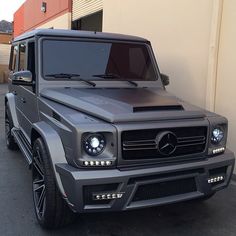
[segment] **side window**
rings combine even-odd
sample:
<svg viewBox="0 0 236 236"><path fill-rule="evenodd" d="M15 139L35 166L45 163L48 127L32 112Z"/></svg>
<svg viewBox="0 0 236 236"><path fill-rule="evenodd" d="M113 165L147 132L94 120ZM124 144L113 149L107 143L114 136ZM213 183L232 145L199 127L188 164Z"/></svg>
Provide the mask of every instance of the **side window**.
<svg viewBox="0 0 236 236"><path fill-rule="evenodd" d="M19 69L18 69L19 71L26 70L26 45L23 43L22 42L19 46Z"/></svg>
<svg viewBox="0 0 236 236"><path fill-rule="evenodd" d="M12 46L11 56L10 63L10 67L9 69L14 72L18 71L17 70L17 61L18 49L18 45L14 45L16 46Z"/></svg>
<svg viewBox="0 0 236 236"><path fill-rule="evenodd" d="M27 70L28 70L32 73L33 79L34 81L35 79L35 75L36 77L35 70L35 42L29 42L28 45L28 49L27 64Z"/></svg>

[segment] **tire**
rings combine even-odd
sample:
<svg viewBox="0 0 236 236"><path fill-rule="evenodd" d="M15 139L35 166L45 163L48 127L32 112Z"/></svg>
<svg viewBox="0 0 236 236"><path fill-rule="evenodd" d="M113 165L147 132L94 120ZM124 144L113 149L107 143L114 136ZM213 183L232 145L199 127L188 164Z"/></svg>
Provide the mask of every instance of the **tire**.
<svg viewBox="0 0 236 236"><path fill-rule="evenodd" d="M19 149L17 143L16 143L14 138L11 133L12 128L14 128L14 127L10 111L8 101L5 106L5 135L6 145L8 149L13 150L17 150Z"/></svg>
<svg viewBox="0 0 236 236"><path fill-rule="evenodd" d="M39 223L43 228L50 229L54 229L59 228L68 224L72 222L75 218L75 214L70 210L58 189L56 183L49 156L45 145L42 139L39 138L34 142L33 151L32 179L32 184L33 200L36 217Z"/></svg>

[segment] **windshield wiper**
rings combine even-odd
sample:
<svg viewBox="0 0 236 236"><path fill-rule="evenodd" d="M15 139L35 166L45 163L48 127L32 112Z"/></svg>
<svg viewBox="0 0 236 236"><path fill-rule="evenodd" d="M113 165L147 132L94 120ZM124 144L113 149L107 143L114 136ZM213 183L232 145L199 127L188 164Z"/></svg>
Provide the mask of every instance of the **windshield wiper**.
<svg viewBox="0 0 236 236"><path fill-rule="evenodd" d="M130 84L136 86L134 87L138 87L138 84L135 82L131 80L123 79L120 78L122 77L118 75L113 73L106 73L108 74L103 74L93 75L93 77L98 77L108 79L121 79L121 82L122 81L128 82Z"/></svg>
<svg viewBox="0 0 236 236"><path fill-rule="evenodd" d="M133 86L138 87L138 83L135 82L130 80L123 80L131 84L131 85L135 85Z"/></svg>
<svg viewBox="0 0 236 236"><path fill-rule="evenodd" d="M93 82L85 79L81 78L79 74L67 73L57 73L53 74L48 74L44 76L48 77L59 78L59 79L68 78L66 79L81 81L87 83L87 84L92 86L95 87L96 85L97 84Z"/></svg>
<svg viewBox="0 0 236 236"><path fill-rule="evenodd" d="M113 73L107 73L105 74L101 74L93 75L93 77L108 78L108 79L111 78L109 79L122 78L118 75Z"/></svg>

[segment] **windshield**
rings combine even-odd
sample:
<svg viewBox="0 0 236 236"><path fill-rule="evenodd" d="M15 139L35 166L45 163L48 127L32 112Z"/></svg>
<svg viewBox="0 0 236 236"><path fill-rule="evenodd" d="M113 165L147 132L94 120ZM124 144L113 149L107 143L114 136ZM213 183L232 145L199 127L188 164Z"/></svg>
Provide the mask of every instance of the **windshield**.
<svg viewBox="0 0 236 236"><path fill-rule="evenodd" d="M113 80L144 80L152 81L157 79L157 75L147 45L143 43L128 43L106 42L90 42L80 41L58 40L43 40L43 76L47 79L58 78L54 75L76 75L81 78L88 80Z"/></svg>

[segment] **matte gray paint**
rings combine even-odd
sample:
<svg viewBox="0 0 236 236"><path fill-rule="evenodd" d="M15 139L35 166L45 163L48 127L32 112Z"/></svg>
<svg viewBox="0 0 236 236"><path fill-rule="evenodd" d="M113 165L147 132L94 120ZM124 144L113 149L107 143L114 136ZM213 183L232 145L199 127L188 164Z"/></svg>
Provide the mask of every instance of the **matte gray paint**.
<svg viewBox="0 0 236 236"><path fill-rule="evenodd" d="M227 165L229 166L227 177L225 182L214 189L215 192L228 186L234 167L234 157L231 151L228 150L223 154L213 158L208 158L202 161L198 161L179 164L145 168L140 169L122 170L122 171L118 169L105 171L101 170L79 171L75 168L67 164L60 164L56 165L56 169L60 175L68 197L75 207L75 211L80 212L114 211L128 210L150 206L154 206L172 203L197 198L212 192L212 189L206 180L209 176L209 170L215 168ZM131 199L137 187L141 182L137 182L132 186L128 186L128 181L132 178L146 176L160 175L174 172L179 173L188 170L193 170L191 175L197 177L198 191L187 195L172 196L167 198L163 198L142 202L138 202L130 204ZM83 186L105 184L109 184L112 183L119 183L118 192L124 192L124 196L120 199L111 202L110 204L97 206L87 205L87 206L83 204L83 192L82 190ZM157 178L155 182L166 180L167 181L172 179L188 177L180 174L177 178L167 177L164 179ZM204 173L198 173L197 169L203 169Z"/></svg>
<svg viewBox="0 0 236 236"><path fill-rule="evenodd" d="M36 30L19 37L13 44L18 44L20 40L27 41L35 39L36 47L36 71L37 75L35 96L28 90L10 84L6 99L9 100L10 110L17 128L30 141L32 130L36 130L44 140L49 153L57 183L62 195L68 194L69 206L71 202L76 205L75 210L82 211L81 192L83 185L110 183L114 180L120 180L127 183L127 175L141 176L159 172L168 173L186 168L191 169L201 165L206 171L209 163L210 167L228 166L227 180L221 188L226 187L230 179L234 160L234 154L228 151L221 155L210 158L207 154L207 148L211 151L212 146L209 141L209 134L215 125L221 123L227 124L227 120L223 117L188 104L166 93L160 80L154 81L138 82L140 89L133 88L123 81L97 81L96 89L91 89L83 83L76 81L46 81L41 76L41 41L48 37L52 38L100 40L137 41L150 44L145 39L121 35L99 33L99 34L85 32L53 30ZM121 134L122 130L155 128L160 127L192 126L197 124L208 126L208 146L203 154L196 156L198 160L185 163L172 162L171 165L166 164L162 167L156 160L123 162L121 154ZM116 160L115 165L106 169L90 169L81 166L81 162L90 158L83 151L81 143L84 133L104 132L108 135L109 147L99 158ZM157 103L158 96L161 100L167 98L175 104L181 104L185 110L177 111L133 112L135 106L144 106ZM16 112L16 98L13 94L17 89L25 93L23 97L28 97L23 109L19 108L26 120L19 121ZM173 197L171 202L197 197L190 195L181 198ZM137 97L145 91L151 101L147 101L145 96L143 101ZM203 188L206 184L207 171L206 173L199 183ZM131 94L137 92L136 99L130 99L130 95L126 91L129 87ZM111 210L124 209L118 201ZM121 184L120 188L131 194L131 189L124 189L125 184ZM29 112L37 110L33 117L29 117ZM87 208L88 211L99 210L97 206L95 209ZM58 120L53 117L53 112L57 114ZM209 189L202 192L205 194L209 193ZM29 102L31 96L35 103ZM131 172L123 171L128 168ZM152 201L151 205L158 204ZM223 144L227 143L225 137ZM113 141L113 148L110 147Z"/></svg>
<svg viewBox="0 0 236 236"><path fill-rule="evenodd" d="M14 127L19 128L19 125L16 113L15 104L15 97L13 93L7 93L5 96L5 103L8 102L11 115L13 121Z"/></svg>
<svg viewBox="0 0 236 236"><path fill-rule="evenodd" d="M57 182L58 187L60 191L64 197L66 196L60 177L57 172L55 166L60 163L67 163L65 156L63 145L61 141L61 139L57 132L53 129L46 123L42 121L41 122L35 123L33 124L32 129L38 132L42 138L47 148L48 153L51 158L52 165Z"/></svg>
<svg viewBox="0 0 236 236"><path fill-rule="evenodd" d="M96 89L75 89L56 88L52 89L44 89L40 94L42 96L72 108L112 123L126 122L149 121L167 120L188 119L193 119L206 117L204 113L201 109L196 109L180 111L162 111L138 112L134 113L132 109L136 106L152 106L159 103L158 99L160 99L164 102L163 100L168 99L172 101L173 105L178 104L178 99L170 96L165 92L157 90L145 89L131 89L127 90L123 97L118 98L113 94L118 91L122 96L122 92L119 88L115 89L103 89L99 94ZM144 97L142 103L138 104L138 101L142 95L139 91L142 90L146 90L146 94L149 94L151 105L149 105L150 101L149 100L146 105ZM134 98L136 95L136 104L132 102L130 98L133 94ZM128 93L130 94L128 98L124 98ZM110 96L106 95L110 93Z"/></svg>

